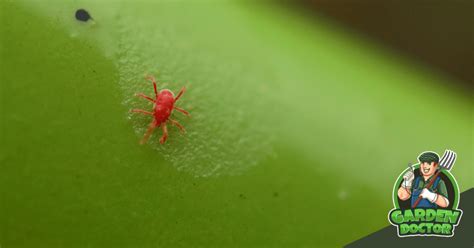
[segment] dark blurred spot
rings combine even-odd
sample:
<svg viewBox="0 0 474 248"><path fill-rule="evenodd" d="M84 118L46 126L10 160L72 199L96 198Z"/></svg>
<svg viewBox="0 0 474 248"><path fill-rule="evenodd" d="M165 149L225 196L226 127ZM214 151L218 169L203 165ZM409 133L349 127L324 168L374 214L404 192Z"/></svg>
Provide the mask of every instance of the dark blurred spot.
<svg viewBox="0 0 474 248"><path fill-rule="evenodd" d="M354 1L350 0L336 0L332 1L322 0L298 0L291 3L303 3L298 6L308 9L313 10L316 15L328 17L345 26L350 30L355 30L365 34L377 41L381 42L415 59L462 80L461 83L468 87L474 87L474 72L472 68L474 53L472 46L474 39L472 26L473 18L474 1L458 0L447 1L439 0L428 1L390 0L383 1L373 0Z"/></svg>
<svg viewBox="0 0 474 248"><path fill-rule="evenodd" d="M75 14L76 19L80 21L86 22L91 19L92 19L92 18L88 12L86 10L82 9L78 9Z"/></svg>
<svg viewBox="0 0 474 248"><path fill-rule="evenodd" d="M247 199L245 195L243 194L239 194L239 197L242 199Z"/></svg>
<svg viewBox="0 0 474 248"><path fill-rule="evenodd" d="M273 197L278 197L279 195L279 193L278 192L274 192L273 195Z"/></svg>

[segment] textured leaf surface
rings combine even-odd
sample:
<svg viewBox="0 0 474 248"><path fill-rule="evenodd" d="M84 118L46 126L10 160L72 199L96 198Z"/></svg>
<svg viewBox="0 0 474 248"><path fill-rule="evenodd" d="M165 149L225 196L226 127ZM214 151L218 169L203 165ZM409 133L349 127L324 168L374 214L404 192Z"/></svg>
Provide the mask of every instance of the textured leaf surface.
<svg viewBox="0 0 474 248"><path fill-rule="evenodd" d="M450 85L450 80L433 76L419 67L367 43L344 34L323 20L311 20L270 4L187 2L75 1L68 3L2 1L0 5L2 22L0 29L1 50L0 73L1 93L0 198L0 245L7 247L88 247L131 246L161 247L197 246L236 247L255 246L287 247L304 246L340 246L388 224L386 215L392 204L390 197L395 177L423 150L443 151L448 147L460 155L453 170L462 190L472 187L472 101L470 95ZM189 88L178 104L192 113L192 118L174 115L189 131L184 136L171 126L170 140L164 147L157 143L158 131L145 146L137 145L150 119L127 113L130 108L151 108L148 104L133 96L136 92L152 93L152 87L143 77L153 73L164 87L177 91L184 85ZM95 23L79 23L73 18L76 8L88 9Z"/></svg>

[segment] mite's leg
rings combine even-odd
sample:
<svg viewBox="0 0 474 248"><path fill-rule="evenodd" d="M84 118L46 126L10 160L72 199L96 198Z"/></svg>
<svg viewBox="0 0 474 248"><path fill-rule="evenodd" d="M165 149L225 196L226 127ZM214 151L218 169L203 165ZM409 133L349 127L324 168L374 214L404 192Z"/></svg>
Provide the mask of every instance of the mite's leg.
<svg viewBox="0 0 474 248"><path fill-rule="evenodd" d="M166 122L163 122L161 125L163 133L163 134L159 141L160 141L161 144L164 144L168 136L167 125L166 127Z"/></svg>
<svg viewBox="0 0 474 248"><path fill-rule="evenodd" d="M137 95L136 93L136 96L149 100L149 101L154 103L156 101L150 97L147 96L142 93L138 93Z"/></svg>
<svg viewBox="0 0 474 248"><path fill-rule="evenodd" d="M131 112L140 113L142 113L148 115L153 115L153 113L151 112L139 109L132 109Z"/></svg>
<svg viewBox="0 0 474 248"><path fill-rule="evenodd" d="M157 98L158 94L157 87L155 78L152 76L147 76L146 78L147 80L151 80L153 83L155 95Z"/></svg>
<svg viewBox="0 0 474 248"><path fill-rule="evenodd" d="M174 107L174 109L188 116L190 116L189 112L188 112L185 110L178 107Z"/></svg>
<svg viewBox="0 0 474 248"><path fill-rule="evenodd" d="M175 102L182 96L186 89L184 88L186 87L182 87L182 88L179 92L177 96L175 98Z"/></svg>
<svg viewBox="0 0 474 248"><path fill-rule="evenodd" d="M140 142L140 144L142 144L146 143L153 131L157 126L156 121L153 121L149 126L144 136Z"/></svg>
<svg viewBox="0 0 474 248"><path fill-rule="evenodd" d="M171 119L169 119L170 122L178 127L182 133L185 133L186 132L185 129L180 123L175 120Z"/></svg>

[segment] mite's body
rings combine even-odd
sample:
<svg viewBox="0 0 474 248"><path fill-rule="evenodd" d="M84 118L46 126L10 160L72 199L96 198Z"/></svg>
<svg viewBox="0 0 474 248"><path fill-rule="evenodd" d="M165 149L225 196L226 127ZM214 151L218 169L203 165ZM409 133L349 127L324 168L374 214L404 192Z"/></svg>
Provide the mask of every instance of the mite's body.
<svg viewBox="0 0 474 248"><path fill-rule="evenodd" d="M147 131L144 136L140 143L142 144L146 143L146 142L153 131L156 127L161 127L163 131L163 135L160 139L160 143L163 144L166 140L168 136L167 125L168 121L172 124L177 126L183 133L185 132L184 127L176 121L169 118L173 110L176 110L188 116L190 116L188 112L178 107L174 106L175 102L181 97L185 90L184 86L175 98L174 93L167 89L162 90L158 93L155 79L152 77L147 77L147 79L151 80L153 83L155 95L155 99L147 96L141 93L138 93L137 96L144 98L148 100L153 103L153 112L149 112L144 110L138 109L133 109L130 111L144 114L153 116L154 120L150 124Z"/></svg>
<svg viewBox="0 0 474 248"><path fill-rule="evenodd" d="M166 89L160 91L154 104L154 116L156 121L161 124L162 123L166 122L169 118L173 109L175 100L174 98L174 94L170 91Z"/></svg>

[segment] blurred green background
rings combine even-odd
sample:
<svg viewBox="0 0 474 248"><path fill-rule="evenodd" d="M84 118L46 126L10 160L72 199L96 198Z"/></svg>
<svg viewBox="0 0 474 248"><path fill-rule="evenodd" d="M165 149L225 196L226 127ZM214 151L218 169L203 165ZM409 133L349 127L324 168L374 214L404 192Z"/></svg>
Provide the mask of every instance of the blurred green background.
<svg viewBox="0 0 474 248"><path fill-rule="evenodd" d="M391 191L397 176L422 151L431 150L441 153L448 147L459 154L453 171L462 191L473 187L473 136L472 93L452 78L431 72L428 68L344 29L323 18L312 18L276 4L240 2L96 1L78 0L69 2L1 1L1 39L0 83L1 87L0 200L0 247L286 247L341 246L388 225L387 214L392 207ZM191 112L192 118L176 117L189 131L184 136L171 126L170 139L163 147L156 142L161 132L155 132L148 145L138 145L149 118L128 114L128 109L152 107L132 95L137 92L152 93L151 85L143 79L146 74L154 74L163 86L176 91L185 84L188 88L179 105ZM95 20L83 24L73 18L77 8L86 8Z"/></svg>

